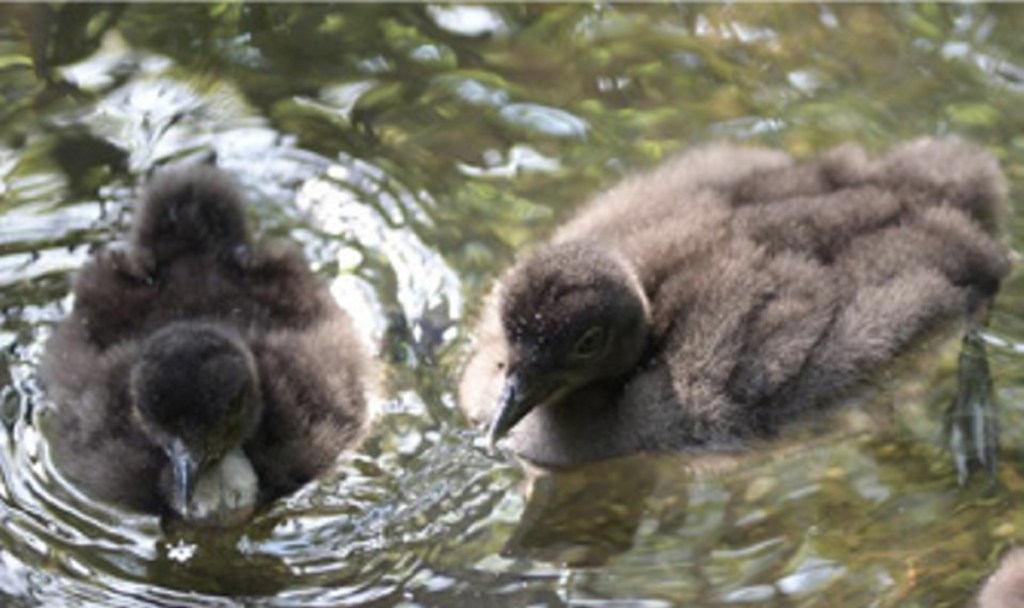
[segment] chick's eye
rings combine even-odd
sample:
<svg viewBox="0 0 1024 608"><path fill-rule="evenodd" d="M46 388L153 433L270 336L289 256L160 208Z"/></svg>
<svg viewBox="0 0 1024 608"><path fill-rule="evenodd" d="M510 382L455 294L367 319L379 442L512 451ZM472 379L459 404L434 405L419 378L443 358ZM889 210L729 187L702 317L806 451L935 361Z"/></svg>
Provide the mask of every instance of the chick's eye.
<svg viewBox="0 0 1024 608"><path fill-rule="evenodd" d="M606 333L603 327L592 327L586 331L580 339L576 343L573 350L573 355L578 358L588 358L594 356L603 348L606 337Z"/></svg>

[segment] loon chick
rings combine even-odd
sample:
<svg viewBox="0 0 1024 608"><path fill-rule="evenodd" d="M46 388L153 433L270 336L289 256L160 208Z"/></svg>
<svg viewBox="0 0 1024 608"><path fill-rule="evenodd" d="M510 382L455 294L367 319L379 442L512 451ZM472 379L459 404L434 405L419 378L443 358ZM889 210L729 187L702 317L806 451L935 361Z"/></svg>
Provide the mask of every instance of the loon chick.
<svg viewBox="0 0 1024 608"><path fill-rule="evenodd" d="M984 151L960 141L924 139L903 145L874 161L860 148L847 144L811 161L797 162L783 153L719 143L699 147L646 174L633 176L597 199L505 274L485 303L459 390L459 404L473 422L488 426L493 440L505 437L518 455L542 465L565 466L638 452L682 450L733 445L747 438L770 435L784 422L831 401L929 329L965 315L978 316L1010 269L1010 253L994 237L1004 208L1005 188L997 163Z"/></svg>
<svg viewBox="0 0 1024 608"><path fill-rule="evenodd" d="M247 227L242 199L231 180L213 168L194 166L159 172L140 198L126 246L99 250L79 272L74 283L75 307L48 341L40 369L43 385L57 407L44 422L55 464L66 477L95 498L145 512L174 517L200 525L228 525L246 519L255 508L299 488L328 467L344 449L358 445L368 425L366 393L373 368L349 320L309 268L299 248L283 241L255 245Z"/></svg>

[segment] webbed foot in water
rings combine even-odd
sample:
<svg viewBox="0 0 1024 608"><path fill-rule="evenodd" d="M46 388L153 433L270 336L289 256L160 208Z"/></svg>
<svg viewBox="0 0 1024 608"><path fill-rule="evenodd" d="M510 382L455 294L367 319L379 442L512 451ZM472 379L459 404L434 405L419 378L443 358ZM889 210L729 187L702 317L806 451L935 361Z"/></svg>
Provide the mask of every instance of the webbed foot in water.
<svg viewBox="0 0 1024 608"><path fill-rule="evenodd" d="M983 468L993 477L996 471L999 434L998 417L984 342L978 330L972 329L963 338L959 359L957 395L945 414L945 442L953 456L959 483L964 485L974 470Z"/></svg>

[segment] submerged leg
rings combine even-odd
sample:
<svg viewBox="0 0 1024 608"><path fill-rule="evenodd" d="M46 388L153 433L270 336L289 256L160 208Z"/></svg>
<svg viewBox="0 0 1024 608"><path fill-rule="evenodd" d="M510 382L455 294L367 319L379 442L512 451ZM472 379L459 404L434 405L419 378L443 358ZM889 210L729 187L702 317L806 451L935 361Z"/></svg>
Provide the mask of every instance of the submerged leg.
<svg viewBox="0 0 1024 608"><path fill-rule="evenodd" d="M967 331L963 339L959 359L957 395L945 413L945 437L946 443L953 456L960 484L964 485L974 470L983 468L993 477L996 469L999 433L998 416L984 343L976 324Z"/></svg>

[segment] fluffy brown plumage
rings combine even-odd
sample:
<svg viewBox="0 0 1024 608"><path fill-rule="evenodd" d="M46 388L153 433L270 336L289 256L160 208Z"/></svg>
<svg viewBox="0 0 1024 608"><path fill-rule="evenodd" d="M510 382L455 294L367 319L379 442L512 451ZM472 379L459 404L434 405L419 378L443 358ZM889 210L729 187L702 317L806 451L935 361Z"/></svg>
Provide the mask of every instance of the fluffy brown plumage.
<svg viewBox="0 0 1024 608"><path fill-rule="evenodd" d="M783 153L718 144L697 148L646 174L636 175L599 197L505 275L485 306L476 335L477 345L464 371L458 400L472 420L491 425L493 438L508 434L513 449L530 460L549 465L564 465L633 453L725 445L773 432L782 422L833 399L929 328L971 312L993 295L1009 269L1009 253L993 236L1004 206L1004 183L994 159L979 149L957 141L922 140L905 145L872 162L860 148L845 145L813 161L796 162Z"/></svg>
<svg viewBox="0 0 1024 608"><path fill-rule="evenodd" d="M342 450L359 443L367 423L366 392L371 365L348 319L310 270L297 247L280 241L255 246L247 229L242 200L230 180L212 168L192 167L161 172L147 187L137 208L129 240L123 248L99 250L76 276L74 309L49 339L40 370L44 386L57 406L46 427L56 465L66 476L96 498L152 513L177 515L197 523L225 523L263 503L299 488L331 464Z"/></svg>
<svg viewBox="0 0 1024 608"><path fill-rule="evenodd" d="M999 567L985 583L976 599L975 606L979 608L1019 608L1024 605L1024 551L1016 549L1005 556Z"/></svg>

